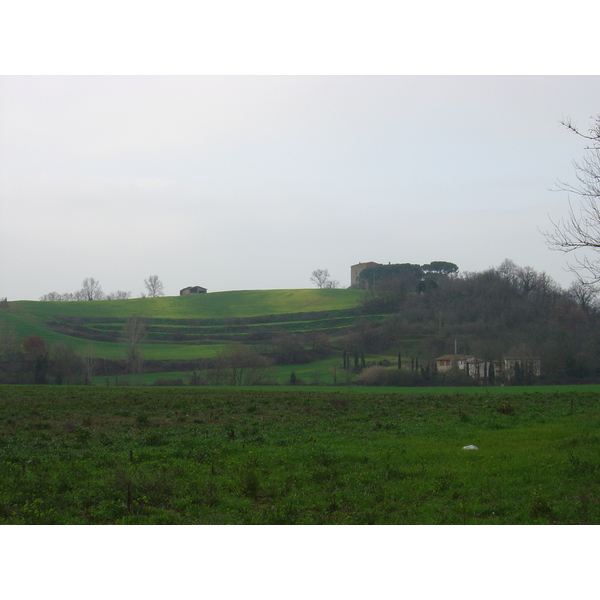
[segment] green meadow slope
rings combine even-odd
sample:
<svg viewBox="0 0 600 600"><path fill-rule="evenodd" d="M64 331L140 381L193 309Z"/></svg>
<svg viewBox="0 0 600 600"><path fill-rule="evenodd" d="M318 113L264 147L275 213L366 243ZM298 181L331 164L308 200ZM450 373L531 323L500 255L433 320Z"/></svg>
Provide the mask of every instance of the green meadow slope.
<svg viewBox="0 0 600 600"><path fill-rule="evenodd" d="M123 354L117 340L127 318L136 315L148 320L148 339L142 351L147 359L189 359L212 356L226 343L235 342L258 344L279 332L305 332L315 330L333 334L344 332L353 323L363 291L335 289L327 290L301 289L296 290L257 290L218 292L200 295L88 302L48 302L24 301L10 302L0 312L0 326L12 327L21 340L30 335L39 335L49 343L68 342L80 350L93 343L97 357L118 358Z"/></svg>
<svg viewBox="0 0 600 600"><path fill-rule="evenodd" d="M99 317L110 317L125 318L134 314L150 318L213 318L252 317L263 315L319 311L341 310L356 307L364 292L360 290L334 289L321 290L315 289L284 290L251 290L218 292L194 295L85 302L46 302L22 301L8 304L16 305L16 310L44 319L60 316Z"/></svg>

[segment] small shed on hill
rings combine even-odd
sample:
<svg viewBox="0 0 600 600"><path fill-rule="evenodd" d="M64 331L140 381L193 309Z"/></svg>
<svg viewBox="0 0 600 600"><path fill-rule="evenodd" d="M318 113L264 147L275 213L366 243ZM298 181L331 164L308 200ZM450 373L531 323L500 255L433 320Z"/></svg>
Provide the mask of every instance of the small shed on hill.
<svg viewBox="0 0 600 600"><path fill-rule="evenodd" d="M207 289L201 286L189 286L180 290L180 296L185 295L196 294L207 293Z"/></svg>

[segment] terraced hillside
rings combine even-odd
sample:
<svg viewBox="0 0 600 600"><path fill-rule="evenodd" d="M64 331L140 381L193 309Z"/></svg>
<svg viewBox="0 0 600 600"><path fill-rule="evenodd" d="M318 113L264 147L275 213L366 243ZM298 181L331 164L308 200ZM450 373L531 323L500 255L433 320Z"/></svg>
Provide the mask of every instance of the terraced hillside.
<svg viewBox="0 0 600 600"><path fill-rule="evenodd" d="M356 319L362 290L323 290L305 289L301 290L266 290L221 292L188 296L87 302L11 302L0 311L0 324L13 326L20 339L36 333L48 342L69 341L79 349L93 343L97 357L114 358L120 356L119 338L127 317L135 315L145 318L148 335L144 348L146 358L167 359L184 359L214 356L225 343L238 342L250 345L261 344L282 332L296 333L319 332L332 336L343 335Z"/></svg>

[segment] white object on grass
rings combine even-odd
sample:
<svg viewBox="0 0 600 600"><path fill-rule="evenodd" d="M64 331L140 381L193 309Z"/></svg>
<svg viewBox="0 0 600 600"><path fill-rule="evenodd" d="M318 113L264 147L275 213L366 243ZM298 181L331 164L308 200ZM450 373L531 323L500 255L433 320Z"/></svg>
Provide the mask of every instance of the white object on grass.
<svg viewBox="0 0 600 600"><path fill-rule="evenodd" d="M463 447L463 450L478 450L478 447L474 445L468 445Z"/></svg>

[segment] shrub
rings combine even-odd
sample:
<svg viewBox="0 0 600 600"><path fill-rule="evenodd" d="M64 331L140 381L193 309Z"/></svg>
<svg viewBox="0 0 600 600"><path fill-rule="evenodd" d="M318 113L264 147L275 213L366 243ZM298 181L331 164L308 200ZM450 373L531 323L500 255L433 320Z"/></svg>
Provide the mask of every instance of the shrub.
<svg viewBox="0 0 600 600"><path fill-rule="evenodd" d="M515 410L513 406L510 402L504 402L497 410L500 414L509 415L513 415L515 414Z"/></svg>

